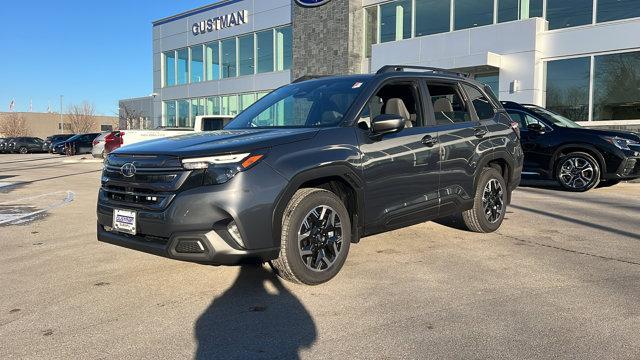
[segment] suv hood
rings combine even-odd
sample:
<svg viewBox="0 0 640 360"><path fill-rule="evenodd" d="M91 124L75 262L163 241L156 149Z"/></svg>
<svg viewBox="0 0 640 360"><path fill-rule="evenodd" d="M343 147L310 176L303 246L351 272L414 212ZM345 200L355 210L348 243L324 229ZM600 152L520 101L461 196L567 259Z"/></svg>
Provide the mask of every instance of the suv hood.
<svg viewBox="0 0 640 360"><path fill-rule="evenodd" d="M115 151L116 154L167 155L182 157L208 156L228 153L247 152L263 148L267 148L283 144L309 139L315 136L320 129L314 128L303 128L287 129L281 128L277 129L257 129L225 130L200 132L151 140L125 146Z"/></svg>
<svg viewBox="0 0 640 360"><path fill-rule="evenodd" d="M595 129L583 127L584 128L570 128L572 129L566 128L571 131L582 134L588 134L597 136L601 136L618 137L635 141L640 142L640 134L633 132L629 131L617 130L599 129Z"/></svg>

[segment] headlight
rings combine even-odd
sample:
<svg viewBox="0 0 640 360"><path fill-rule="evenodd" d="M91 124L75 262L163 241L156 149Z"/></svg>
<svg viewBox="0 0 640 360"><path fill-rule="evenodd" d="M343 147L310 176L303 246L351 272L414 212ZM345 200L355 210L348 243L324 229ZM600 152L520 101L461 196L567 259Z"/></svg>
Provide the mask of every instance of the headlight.
<svg viewBox="0 0 640 360"><path fill-rule="evenodd" d="M610 137L604 136L603 139L609 142L620 149L625 150L631 150L628 145L639 145L640 143L636 141L624 138L616 137Z"/></svg>
<svg viewBox="0 0 640 360"><path fill-rule="evenodd" d="M221 184L225 183L235 176L239 172L249 169L263 158L265 154L259 153L252 154L250 153L244 153L242 154L225 155L206 157L192 158L182 159L182 164L185 169L193 170L202 169L206 169L206 184Z"/></svg>

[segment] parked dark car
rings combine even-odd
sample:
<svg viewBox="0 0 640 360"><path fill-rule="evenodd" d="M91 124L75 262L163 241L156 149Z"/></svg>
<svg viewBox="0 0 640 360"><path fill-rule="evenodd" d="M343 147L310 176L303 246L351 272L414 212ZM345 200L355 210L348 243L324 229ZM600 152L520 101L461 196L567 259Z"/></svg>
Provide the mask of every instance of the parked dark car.
<svg viewBox="0 0 640 360"><path fill-rule="evenodd" d="M346 260L350 245L367 236L458 213L469 230L486 233L498 229L504 218L512 190L519 184L523 158L517 127L488 88L466 77L440 69L386 66L375 74L331 77L295 82L272 92L241 113L221 131L201 132L131 144L116 150L107 156L97 207L97 232L98 240L170 258L206 264L233 265L248 261L270 261L277 274L290 281L317 285L337 275Z"/></svg>
<svg viewBox="0 0 640 360"><path fill-rule="evenodd" d="M502 102L505 108L512 118L520 123L522 136L521 141L525 154L523 175L544 179L557 180L564 189L571 191L587 191L599 185L614 185L621 181L640 178L640 134L624 131L593 129L584 127L556 113L535 105L522 105L512 102Z"/></svg>
<svg viewBox="0 0 640 360"><path fill-rule="evenodd" d="M23 154L32 153L39 153L43 151L44 140L36 137L16 137L9 141L6 150L11 153L19 153Z"/></svg>
<svg viewBox="0 0 640 360"><path fill-rule="evenodd" d="M0 138L0 153L8 153L8 148L7 150L8 143L14 138L9 137L7 138Z"/></svg>
<svg viewBox="0 0 640 360"><path fill-rule="evenodd" d="M53 152L53 146L57 143L65 141L74 136L76 135L74 134L56 134L58 135L53 135L46 138L44 143L43 150L47 152Z"/></svg>
<svg viewBox="0 0 640 360"><path fill-rule="evenodd" d="M92 143L94 139L100 135L100 133L89 133L85 134L77 134L66 140L58 143L54 145L53 152L57 154L64 155L72 155L87 154L91 153L93 145Z"/></svg>

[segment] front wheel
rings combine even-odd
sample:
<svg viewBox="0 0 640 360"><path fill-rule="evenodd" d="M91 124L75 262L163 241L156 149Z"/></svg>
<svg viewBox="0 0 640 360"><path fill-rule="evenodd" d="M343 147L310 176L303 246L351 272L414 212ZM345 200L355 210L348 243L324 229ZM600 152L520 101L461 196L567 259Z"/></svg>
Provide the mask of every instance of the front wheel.
<svg viewBox="0 0 640 360"><path fill-rule="evenodd" d="M574 152L560 158L557 162L556 167L556 177L561 186L566 190L576 192L584 192L594 188L600 183L600 168L596 159L589 154L582 152Z"/></svg>
<svg viewBox="0 0 640 360"><path fill-rule="evenodd" d="M25 147L20 147L19 149L19 153L22 154L26 154L28 153L28 149Z"/></svg>
<svg viewBox="0 0 640 360"><path fill-rule="evenodd" d="M473 208L462 213L463 220L467 228L472 231L480 233L487 233L495 231L499 228L503 221L506 212L507 196L507 188L506 183L503 177L496 169L490 168L486 168L481 173L476 186L476 191Z"/></svg>
<svg viewBox="0 0 640 360"><path fill-rule="evenodd" d="M271 265L279 276L289 281L311 285L317 285L328 281L340 271L347 257L350 245L351 233L351 223L349 213L341 199L333 193L324 189L310 188L305 188L297 191L293 196L283 214L280 253L278 259L271 261Z"/></svg>

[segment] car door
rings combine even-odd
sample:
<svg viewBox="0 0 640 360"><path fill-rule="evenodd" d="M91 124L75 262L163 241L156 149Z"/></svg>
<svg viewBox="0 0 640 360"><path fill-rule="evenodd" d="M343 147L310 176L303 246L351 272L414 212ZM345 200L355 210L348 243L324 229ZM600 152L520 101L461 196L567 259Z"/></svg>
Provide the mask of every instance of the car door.
<svg viewBox="0 0 640 360"><path fill-rule="evenodd" d="M553 129L538 119L525 112L513 109L506 109L511 118L520 124L521 142L524 154L523 175L540 175L547 171L550 163L553 151L551 149L555 143ZM529 130L529 124L540 124L542 127L542 131Z"/></svg>
<svg viewBox="0 0 640 360"><path fill-rule="evenodd" d="M420 222L437 217L439 200L438 195L439 149L437 132L431 127L425 126L424 107L422 101L421 88L418 81L395 81L384 84L374 94L368 102L360 117L358 130L359 144L362 155L362 169L365 182L365 222L369 233L386 230ZM377 115L393 113L392 104L397 103L399 98L410 112L404 129L394 134L387 134L381 137L372 136L368 125Z"/></svg>
<svg viewBox="0 0 640 360"><path fill-rule="evenodd" d="M492 121L496 111L484 113L482 119L479 119L473 107L473 102L469 100L466 93L458 82L454 81L433 79L435 80L425 80L430 96L430 103L440 143L440 194L441 202L440 215L459 209L461 202L468 202L473 200L475 174L480 158L492 149L490 145L482 146L483 139L487 134L486 121Z"/></svg>

